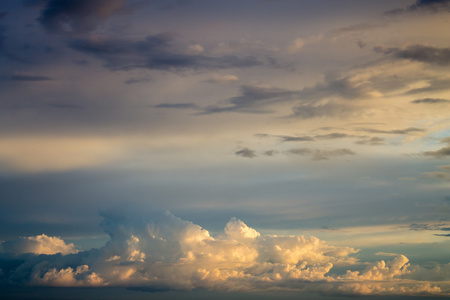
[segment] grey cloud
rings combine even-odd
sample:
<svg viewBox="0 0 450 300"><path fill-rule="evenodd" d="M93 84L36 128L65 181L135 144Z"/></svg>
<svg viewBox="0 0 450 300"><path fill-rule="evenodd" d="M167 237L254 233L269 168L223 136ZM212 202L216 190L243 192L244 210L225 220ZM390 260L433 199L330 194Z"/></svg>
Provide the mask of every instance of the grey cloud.
<svg viewBox="0 0 450 300"><path fill-rule="evenodd" d="M445 143L450 144L450 137L444 137L446 138L442 138L441 141L443 143Z"/></svg>
<svg viewBox="0 0 450 300"><path fill-rule="evenodd" d="M416 104L422 103L429 104L447 103L450 103L450 100L439 98L424 98L422 99L417 99L410 102Z"/></svg>
<svg viewBox="0 0 450 300"><path fill-rule="evenodd" d="M440 149L436 151L427 151L422 154L426 156L431 156L435 158L443 158L447 156L450 156L450 145L449 147L445 147Z"/></svg>
<svg viewBox="0 0 450 300"><path fill-rule="evenodd" d="M327 160L333 157L343 156L348 155L353 155L357 154L353 151L349 149L343 148L344 149L324 150L305 148L297 148L295 149L290 149L285 152L285 153L294 155L307 156L311 156L313 161L314 160Z"/></svg>
<svg viewBox="0 0 450 300"><path fill-rule="evenodd" d="M392 15L396 15L409 12L420 12L422 11L435 13L442 12L450 12L450 1L448 0L417 0L415 3L405 8L400 8L388 11L385 13Z"/></svg>
<svg viewBox="0 0 450 300"><path fill-rule="evenodd" d="M264 152L264 155L269 156L273 156L278 152L274 150L268 150Z"/></svg>
<svg viewBox="0 0 450 300"><path fill-rule="evenodd" d="M374 50L379 53L387 55L391 55L397 58L404 59L408 59L412 61L417 61L432 64L444 66L450 65L450 48L442 48L420 45L413 45L403 49L397 48L393 48L375 47Z"/></svg>
<svg viewBox="0 0 450 300"><path fill-rule="evenodd" d="M290 142L307 141L313 141L316 140L312 137L308 136L302 136L298 137L294 136L279 136L282 140L284 142Z"/></svg>
<svg viewBox="0 0 450 300"><path fill-rule="evenodd" d="M316 118L323 117L341 117L353 115L358 109L348 104L338 103L329 102L322 105L311 105L313 104L299 105L292 108L293 112L292 117L296 117L304 119Z"/></svg>
<svg viewBox="0 0 450 300"><path fill-rule="evenodd" d="M296 136L278 135L260 134L255 134L255 136L260 137L266 138L267 137L272 137L280 139L283 142L296 142L311 141L315 141L315 139L313 137L309 136Z"/></svg>
<svg viewBox="0 0 450 300"><path fill-rule="evenodd" d="M365 145L385 145L385 140L384 138L376 137L365 137L358 141L357 140L356 144Z"/></svg>
<svg viewBox="0 0 450 300"><path fill-rule="evenodd" d="M319 135L315 136L315 138L320 139L338 139L350 137L354 137L351 135L350 135L343 133L338 133L334 132L336 133L332 133L324 135Z"/></svg>
<svg viewBox="0 0 450 300"><path fill-rule="evenodd" d="M420 223L413 223L409 225L409 229L415 231L439 231L446 232L450 231L450 229L449 224L443 223L434 224ZM435 236L441 236L450 237L450 234L446 233L436 233Z"/></svg>
<svg viewBox="0 0 450 300"><path fill-rule="evenodd" d="M403 129L385 130L380 130L368 128L359 128L356 130L372 133L391 134L408 134L412 132L425 132L426 130L420 128L410 127L408 128Z"/></svg>
<svg viewBox="0 0 450 300"><path fill-rule="evenodd" d="M324 81L318 83L312 87L307 87L303 89L299 92L299 97L304 100L309 102L319 100L330 97L337 97L348 100L359 99L363 97L370 97L367 87L363 85L357 86L353 83L346 77L338 77L333 74L326 74Z"/></svg>
<svg viewBox="0 0 450 300"><path fill-rule="evenodd" d="M266 113L270 111L263 109L263 107L278 101L285 101L290 99L297 94L296 92L281 88L247 85L243 85L241 88L241 96L233 97L227 100L231 105L223 107L213 106L204 108L203 114L223 112L235 112L258 113Z"/></svg>
<svg viewBox="0 0 450 300"><path fill-rule="evenodd" d="M45 5L38 20L47 31L53 33L86 33L96 28L100 22L110 17L122 9L124 5L128 0L50 0L45 2ZM28 4L36 4L36 1L28 1ZM40 0L41 4L44 2Z"/></svg>
<svg viewBox="0 0 450 300"><path fill-rule="evenodd" d="M276 102L298 100L300 105L293 107L293 117L306 118L346 116L352 115L357 109L355 106L344 103L336 103L335 98L347 100L352 100L370 97L370 87L366 85L356 85L345 77L341 78L331 74L327 74L323 82L320 82L311 87L306 87L300 90L291 90L272 87L265 87L246 85L241 87L241 95L227 100L231 105L227 106L211 106L204 109L203 114L213 113L228 112L263 113L268 113L272 111L265 109L266 106ZM325 99L329 99L329 103L317 105L317 102Z"/></svg>
<svg viewBox="0 0 450 300"><path fill-rule="evenodd" d="M247 158L252 158L257 156L255 151L248 148L244 148L240 150L235 152L235 155Z"/></svg>
<svg viewBox="0 0 450 300"><path fill-rule="evenodd" d="M172 109L170 108L179 109L197 109L198 107L196 104L192 103L175 103L171 104L167 103L162 103L164 104L159 104L153 107L158 108L167 108Z"/></svg>
<svg viewBox="0 0 450 300"><path fill-rule="evenodd" d="M111 39L105 38L101 39L87 38L74 39L69 42L70 47L81 52L94 56L104 61L106 67L112 70L128 70L140 68L148 69L176 71L191 69L212 69L239 68L252 67L263 63L252 56L243 57L243 58L231 55L221 57L217 57L177 53L171 48L171 43L177 35L171 32L164 32L150 36L145 39L140 41L133 41L118 39Z"/></svg>

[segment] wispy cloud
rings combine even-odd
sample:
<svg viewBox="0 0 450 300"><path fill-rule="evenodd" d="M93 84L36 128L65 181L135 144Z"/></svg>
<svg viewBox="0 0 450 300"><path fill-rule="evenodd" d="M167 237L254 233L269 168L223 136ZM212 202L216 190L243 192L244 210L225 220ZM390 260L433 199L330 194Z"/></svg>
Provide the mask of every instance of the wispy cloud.
<svg viewBox="0 0 450 300"><path fill-rule="evenodd" d="M450 64L450 48L441 48L428 46L417 44L402 49L398 48L393 48L375 47L375 51L386 55L390 55L402 59L407 59L413 61L417 61L425 63L438 65L442 66L446 66Z"/></svg>

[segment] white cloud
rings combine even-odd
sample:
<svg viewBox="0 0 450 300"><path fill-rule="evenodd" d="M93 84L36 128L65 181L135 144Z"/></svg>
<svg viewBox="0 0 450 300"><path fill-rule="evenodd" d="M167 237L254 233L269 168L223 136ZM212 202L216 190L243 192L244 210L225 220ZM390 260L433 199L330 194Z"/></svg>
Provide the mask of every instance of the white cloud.
<svg viewBox="0 0 450 300"><path fill-rule="evenodd" d="M35 236L27 237L21 237L17 239L4 242L1 244L4 251L10 252L18 254L30 253L37 254L53 254L60 253L64 255L70 254L78 252L73 243L67 244L61 238L57 237L53 237L44 234Z"/></svg>
<svg viewBox="0 0 450 300"><path fill-rule="evenodd" d="M344 275L333 274L333 267L337 265L350 269L360 263L353 255L359 251L349 247L338 247L330 245L316 237L263 235L240 220L233 218L227 223L223 234L214 237L206 230L191 222L180 219L167 212L154 221L135 218L129 219L116 216L106 216L103 225L104 230L110 235L111 239L104 247L66 256L56 255L43 258L39 257L25 263L10 274L11 281L29 278L31 284L55 286L132 286L183 290L202 289L230 291L272 290L289 289L337 294L364 295L378 294L385 295L445 294L437 282L427 282L420 279L427 272L435 274L437 270L412 269L416 277L411 275L410 266L406 257L400 254L391 261L370 262L362 272L348 270ZM73 245L67 245L57 237L52 244L60 244L73 249Z"/></svg>

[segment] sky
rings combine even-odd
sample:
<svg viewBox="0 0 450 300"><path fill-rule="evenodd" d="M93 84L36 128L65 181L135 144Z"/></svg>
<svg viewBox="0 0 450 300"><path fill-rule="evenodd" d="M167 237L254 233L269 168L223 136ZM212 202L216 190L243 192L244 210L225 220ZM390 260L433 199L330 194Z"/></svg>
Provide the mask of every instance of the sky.
<svg viewBox="0 0 450 300"><path fill-rule="evenodd" d="M244 1L170 0L6 0L0 3L0 290L11 299L274 299L342 299L367 298L375 299L450 298L450 1L446 0L248 0Z"/></svg>

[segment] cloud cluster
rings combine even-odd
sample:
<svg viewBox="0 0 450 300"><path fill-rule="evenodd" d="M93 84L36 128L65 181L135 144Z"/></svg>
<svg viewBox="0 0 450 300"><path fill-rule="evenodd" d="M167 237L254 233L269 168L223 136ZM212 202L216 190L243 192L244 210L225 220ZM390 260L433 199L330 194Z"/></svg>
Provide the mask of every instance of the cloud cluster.
<svg viewBox="0 0 450 300"><path fill-rule="evenodd" d="M413 294L417 292L428 294L438 294L442 293L438 286L413 280L405 281L401 279L403 275L410 274L408 260L405 256L401 255L388 262L382 261L369 263L363 271L347 271L344 275L333 274L333 266L345 266L350 268L360 263L353 255L358 251L349 247L335 247L314 237L263 235L236 218L232 218L227 224L223 233L213 237L208 231L193 223L176 217L167 212L150 220L145 218L128 218L118 215L104 215L103 228L110 236L110 241L102 248L76 253L72 250L57 254L28 257L26 261L15 269L3 274L3 280L36 285L61 286L123 286L156 290L184 290L203 289L227 291L242 291L291 289L303 291L320 291L326 293L351 294ZM54 244L61 244L62 240L45 236L38 236ZM17 246L22 252L44 253L35 252L24 246Z"/></svg>
<svg viewBox="0 0 450 300"><path fill-rule="evenodd" d="M400 8L388 11L387 14L396 15L404 13L417 12L429 12L433 13L446 12L450 12L450 1L448 0L415 0L417 1L413 4L403 9Z"/></svg>
<svg viewBox="0 0 450 300"><path fill-rule="evenodd" d="M427 151L423 153L423 155L433 157L439 159L446 158L444 157L450 156L450 137L445 138L441 139L441 142L447 144L447 146L435 151Z"/></svg>
<svg viewBox="0 0 450 300"><path fill-rule="evenodd" d="M13 253L18 254L30 253L37 254L53 254L60 253L65 255L79 252L77 251L73 243L67 244L61 238L57 237L52 237L42 234L42 235L27 237L21 237L17 239L3 242L1 245L4 251Z"/></svg>
<svg viewBox="0 0 450 300"><path fill-rule="evenodd" d="M120 11L128 0L50 0L38 1L30 0L24 2L30 5L39 5L43 7L39 21L46 30L51 33L65 33L69 34L76 33L85 33L94 29L103 21Z"/></svg>
<svg viewBox="0 0 450 300"><path fill-rule="evenodd" d="M397 48L391 48L375 47L375 51L387 55L391 55L397 58L406 59L413 61L417 61L425 63L433 64L441 66L446 66L450 64L450 48L440 48L422 45L417 45L409 46L403 49Z"/></svg>

